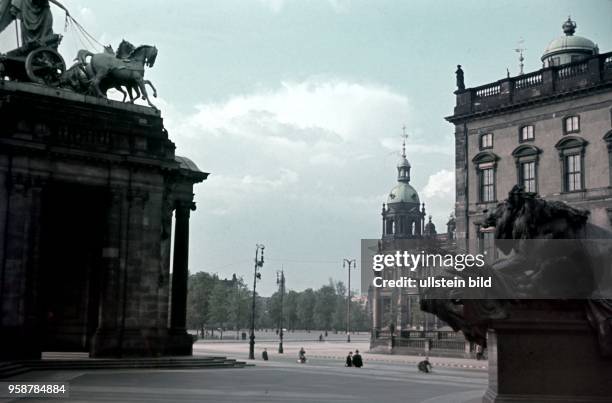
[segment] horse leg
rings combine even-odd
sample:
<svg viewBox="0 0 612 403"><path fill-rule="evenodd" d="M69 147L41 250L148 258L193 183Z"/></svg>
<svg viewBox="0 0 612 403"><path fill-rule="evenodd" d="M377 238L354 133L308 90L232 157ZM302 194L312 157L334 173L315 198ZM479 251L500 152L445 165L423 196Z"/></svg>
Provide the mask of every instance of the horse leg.
<svg viewBox="0 0 612 403"><path fill-rule="evenodd" d="M141 94L138 85L133 86L129 87L134 90L135 95L133 99L135 100L141 97Z"/></svg>
<svg viewBox="0 0 612 403"><path fill-rule="evenodd" d="M91 86L95 89L95 93L100 97L105 98L107 98L106 94L102 93L101 89L100 88L100 83L103 77L103 75L97 74L93 79L91 83Z"/></svg>
<svg viewBox="0 0 612 403"><path fill-rule="evenodd" d="M157 95L157 91L156 89L151 82L152 81L146 80L144 80L144 83L149 85L151 88L153 92L153 95L156 99Z"/></svg>
<svg viewBox="0 0 612 403"><path fill-rule="evenodd" d="M130 84L126 84L125 86L128 94L129 94L130 102L131 103L133 104L134 102L134 97L132 89L132 86Z"/></svg>
<svg viewBox="0 0 612 403"><path fill-rule="evenodd" d="M126 92L122 89L120 85L117 85L113 87L123 95L123 99L122 102L125 103L127 96Z"/></svg>
<svg viewBox="0 0 612 403"><path fill-rule="evenodd" d="M147 102L149 106L157 110L158 109L150 100L148 96L145 84L143 79L139 77L136 81L143 97Z"/></svg>

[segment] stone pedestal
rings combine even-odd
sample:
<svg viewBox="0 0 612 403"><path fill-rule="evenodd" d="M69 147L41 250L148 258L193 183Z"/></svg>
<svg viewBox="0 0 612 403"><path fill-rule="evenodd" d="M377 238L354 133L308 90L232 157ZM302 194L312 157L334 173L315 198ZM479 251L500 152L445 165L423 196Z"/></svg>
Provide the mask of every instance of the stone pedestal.
<svg viewBox="0 0 612 403"><path fill-rule="evenodd" d="M584 303L580 301L524 301L519 305L511 308L509 320L492 322L488 337L489 375L489 386L482 402L506 403L513 402L610 402L612 398L612 359L604 359L600 353L596 333L587 320Z"/></svg>
<svg viewBox="0 0 612 403"><path fill-rule="evenodd" d="M193 347L194 338L184 330L174 330L170 329L169 335L166 346L165 354L171 356L192 355Z"/></svg>

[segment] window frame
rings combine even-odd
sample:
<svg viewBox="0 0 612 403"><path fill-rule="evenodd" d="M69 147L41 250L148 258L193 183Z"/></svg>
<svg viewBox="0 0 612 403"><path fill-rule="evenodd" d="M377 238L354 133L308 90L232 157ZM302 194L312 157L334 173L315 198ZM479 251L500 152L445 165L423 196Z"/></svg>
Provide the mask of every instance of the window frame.
<svg viewBox="0 0 612 403"><path fill-rule="evenodd" d="M534 162L534 180L535 180L533 193L539 193L539 187L538 173L539 167L539 156L542 152L542 150L535 146L530 144L522 144L513 150L512 155L515 159L516 169L516 180L518 185L524 185L524 179L523 164Z"/></svg>
<svg viewBox="0 0 612 403"><path fill-rule="evenodd" d="M564 117L563 122L563 133L565 134L578 133L580 132L580 116L578 115L572 115ZM568 122L571 121L573 122L573 119L576 119L576 128L573 127L574 125L572 124L572 128L568 131Z"/></svg>
<svg viewBox="0 0 612 403"><path fill-rule="evenodd" d="M483 168L479 167L480 174L479 187L479 199L481 203L491 203L496 201L496 174L494 166L488 166ZM488 178L489 182L486 182Z"/></svg>
<svg viewBox="0 0 612 403"><path fill-rule="evenodd" d="M494 133L492 132L487 132L479 135L479 150L492 149L494 146ZM486 147L483 143L483 140L490 136L490 145L486 145Z"/></svg>
<svg viewBox="0 0 612 403"><path fill-rule="evenodd" d="M585 160L586 146L588 145L588 141L576 136L568 136L560 140L555 146L559 152L560 161L561 183L561 193L577 193L586 191L586 167ZM568 170L568 157L574 157L579 155L580 171L580 189L570 189L569 185L568 176L570 173ZM576 173L574 170L572 173Z"/></svg>
<svg viewBox="0 0 612 403"><path fill-rule="evenodd" d="M497 162L501 158L494 153L489 151L482 151L475 156L472 161L476 170L477 180L478 185L477 192L477 197L478 203L488 204L497 202ZM492 169L492 184L487 184L487 186L492 186L492 200L485 200L483 191L484 173L483 171L490 168Z"/></svg>
<svg viewBox="0 0 612 403"><path fill-rule="evenodd" d="M564 172L563 183L565 193L580 192L584 190L584 173L583 160L582 156L579 152L564 155L563 163L564 165ZM578 164L578 171L573 168L570 172L570 161L573 161L574 167ZM569 185L573 184L573 186Z"/></svg>
<svg viewBox="0 0 612 403"><path fill-rule="evenodd" d="M524 125L519 128L519 143L530 142L534 141L535 139L535 125L531 124L526 124L528 125ZM527 138L523 138L523 130L530 128L531 128L531 137Z"/></svg>

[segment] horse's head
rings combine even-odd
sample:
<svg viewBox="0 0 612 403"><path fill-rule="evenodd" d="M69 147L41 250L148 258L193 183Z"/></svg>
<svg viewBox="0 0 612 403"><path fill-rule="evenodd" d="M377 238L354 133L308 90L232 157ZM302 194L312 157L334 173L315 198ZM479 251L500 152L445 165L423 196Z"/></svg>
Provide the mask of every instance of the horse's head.
<svg viewBox="0 0 612 403"><path fill-rule="evenodd" d="M153 67L155 63L158 52L157 48L154 46L148 46L145 51L145 62L148 67Z"/></svg>

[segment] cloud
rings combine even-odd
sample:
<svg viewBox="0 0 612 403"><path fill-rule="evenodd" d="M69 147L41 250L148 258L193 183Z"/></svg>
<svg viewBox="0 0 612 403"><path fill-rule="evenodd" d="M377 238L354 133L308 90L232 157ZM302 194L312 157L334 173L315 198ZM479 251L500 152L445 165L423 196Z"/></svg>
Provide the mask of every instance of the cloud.
<svg viewBox="0 0 612 403"><path fill-rule="evenodd" d="M426 185L422 192L427 198L449 198L454 197L455 191L455 173L448 170L442 170L430 176Z"/></svg>
<svg viewBox="0 0 612 403"><path fill-rule="evenodd" d="M286 0L258 0L258 2L267 8L275 14L279 14L289 1ZM347 11L349 6L349 0L327 0L327 2L333 11L338 13L342 13Z"/></svg>
<svg viewBox="0 0 612 403"><path fill-rule="evenodd" d="M206 184L206 190L197 196L203 203L221 207L224 214L245 208L244 204L253 206L271 199L276 202L295 200L313 205L353 204L363 206L367 199L376 212L380 201L380 183L371 167L379 165L375 159L388 152L380 145L379 137L397 131L402 124L411 121L411 106L407 97L379 84L352 82L340 79L319 77L298 82L290 81L283 82L276 88L232 96L220 102L203 102L197 105L195 113L188 115L182 114L160 99L156 100L161 109L172 139L177 143L177 154L191 157L201 169L212 173ZM389 186L393 183L396 171L393 167L389 173ZM321 181L329 186L321 188Z"/></svg>
<svg viewBox="0 0 612 403"><path fill-rule="evenodd" d="M268 8L274 13L276 14L280 12L284 6L285 0L258 0L261 4Z"/></svg>
<svg viewBox="0 0 612 403"><path fill-rule="evenodd" d="M379 85L354 83L341 80L310 79L302 82L282 82L280 88L255 94L236 96L220 104L202 104L197 106L198 112L192 121L198 128L212 130L216 135L232 129L244 136L260 136L285 137L290 140L295 140L300 135L294 131L303 132L302 140L314 140L335 142L341 139L346 140L352 137L366 134L371 136L379 134L389 126L378 120L373 122L369 119L374 115L388 118L390 122L397 122L398 117L405 116L410 108L407 98Z"/></svg>

